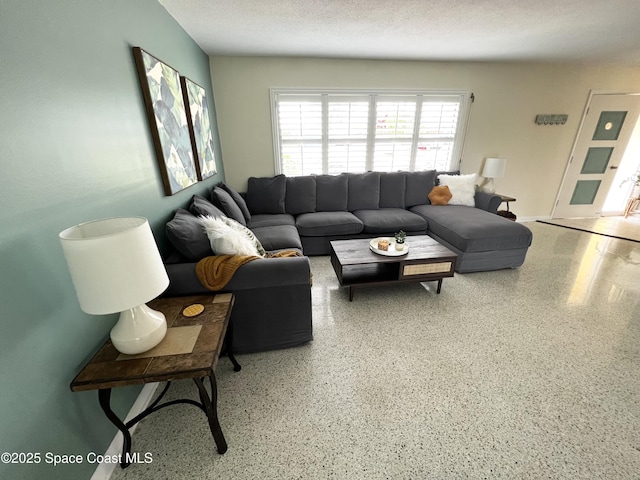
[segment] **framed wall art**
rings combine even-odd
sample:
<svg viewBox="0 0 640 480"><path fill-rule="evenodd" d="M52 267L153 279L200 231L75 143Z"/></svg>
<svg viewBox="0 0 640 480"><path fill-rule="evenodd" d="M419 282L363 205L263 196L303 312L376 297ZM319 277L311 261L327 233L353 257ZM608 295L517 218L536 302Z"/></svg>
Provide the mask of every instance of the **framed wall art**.
<svg viewBox="0 0 640 480"><path fill-rule="evenodd" d="M198 178L192 147L186 111L181 86L179 73L152 55L138 47L133 47L133 52L143 95L147 115L149 119L153 141L166 195L171 195L196 183Z"/></svg>
<svg viewBox="0 0 640 480"><path fill-rule="evenodd" d="M210 113L205 89L186 77L182 76L181 81L183 95L186 108L192 147L195 157L198 176L201 181L216 173L216 165L212 132L209 111Z"/></svg>

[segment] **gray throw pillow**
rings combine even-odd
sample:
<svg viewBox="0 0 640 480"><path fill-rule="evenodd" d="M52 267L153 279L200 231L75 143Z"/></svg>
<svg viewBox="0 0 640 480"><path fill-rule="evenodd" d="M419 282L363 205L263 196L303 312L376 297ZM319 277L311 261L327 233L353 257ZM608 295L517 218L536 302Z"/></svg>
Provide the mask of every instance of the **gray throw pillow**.
<svg viewBox="0 0 640 480"><path fill-rule="evenodd" d="M221 187L230 195L241 210L247 224L249 224L251 220L251 215L248 208L244 198L236 191L224 183L217 185Z"/></svg>
<svg viewBox="0 0 640 480"><path fill-rule="evenodd" d="M173 219L166 224L166 234L169 241L178 252L188 260L195 262L207 256L213 255L210 242L198 218L185 209L178 209L175 213Z"/></svg>
<svg viewBox="0 0 640 480"><path fill-rule="evenodd" d="M316 179L312 176L299 176L295 177L287 177L286 182L286 188L285 205L287 213L294 215L305 213L311 213L316 211Z"/></svg>
<svg viewBox="0 0 640 480"><path fill-rule="evenodd" d="M285 175L278 175L273 177L261 177L263 178L251 177L248 180L247 197L247 206L252 214L281 214L285 213L285 203L286 181Z"/></svg>
<svg viewBox="0 0 640 480"><path fill-rule="evenodd" d="M192 198L189 210L195 216L210 216L216 218L223 216L225 216L224 212L219 209L215 206L207 199L199 195L194 195Z"/></svg>
<svg viewBox="0 0 640 480"><path fill-rule="evenodd" d="M246 220L240 208L228 192L219 186L216 186L212 191L211 198L214 205L224 212L226 216L235 220L246 227Z"/></svg>

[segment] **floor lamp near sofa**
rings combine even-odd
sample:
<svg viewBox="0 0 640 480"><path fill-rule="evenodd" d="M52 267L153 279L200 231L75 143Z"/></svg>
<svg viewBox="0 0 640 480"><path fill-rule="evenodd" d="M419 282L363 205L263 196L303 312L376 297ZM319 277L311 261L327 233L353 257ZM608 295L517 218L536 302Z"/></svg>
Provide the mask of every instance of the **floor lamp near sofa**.
<svg viewBox="0 0 640 480"><path fill-rule="evenodd" d="M110 337L116 349L124 354L137 354L147 351L161 342L167 331L165 316L160 312L150 309L145 303L155 298L167 288L169 280L147 219L140 217L126 218L111 218L84 223L64 230L59 236L81 308L86 313L97 315L121 312L118 321L111 331Z"/></svg>

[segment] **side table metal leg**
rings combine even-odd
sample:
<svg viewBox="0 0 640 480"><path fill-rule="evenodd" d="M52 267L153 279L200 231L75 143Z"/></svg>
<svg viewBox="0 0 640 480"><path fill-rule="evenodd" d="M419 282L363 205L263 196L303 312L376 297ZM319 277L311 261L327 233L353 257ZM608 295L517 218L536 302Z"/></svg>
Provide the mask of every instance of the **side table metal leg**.
<svg viewBox="0 0 640 480"><path fill-rule="evenodd" d="M233 353L233 323L230 319L228 323L226 335L225 339L227 352L227 356L232 363L234 367L234 371L239 372L242 367L236 359Z"/></svg>
<svg viewBox="0 0 640 480"><path fill-rule="evenodd" d="M217 387L214 373L209 377L211 388L211 399L210 399L202 381L202 378L195 378L193 379L199 391L200 399L205 409L211 431L215 441L219 454L224 454L227 450L228 447L219 423L217 412Z"/></svg>
<svg viewBox="0 0 640 480"><path fill-rule="evenodd" d="M438 281L437 290L437 294L440 294L442 285L443 279L439 279Z"/></svg>
<svg viewBox="0 0 640 480"><path fill-rule="evenodd" d="M123 469L131 465L127 458L130 458L131 446L131 436L129 431L125 424L124 424L110 408L110 403L111 389L100 389L98 393L100 406L109 420L114 424L123 435L124 439L122 455L121 466Z"/></svg>
<svg viewBox="0 0 640 480"><path fill-rule="evenodd" d="M349 289L349 300L350 302L353 301L354 293L354 286L350 286Z"/></svg>

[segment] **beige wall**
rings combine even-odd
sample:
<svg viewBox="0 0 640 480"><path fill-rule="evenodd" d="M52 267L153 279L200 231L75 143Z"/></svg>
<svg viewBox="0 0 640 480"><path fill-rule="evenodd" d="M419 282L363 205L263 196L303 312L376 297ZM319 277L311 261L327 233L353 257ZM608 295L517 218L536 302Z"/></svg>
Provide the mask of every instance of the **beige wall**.
<svg viewBox="0 0 640 480"><path fill-rule="evenodd" d="M506 177L496 180L497 191L517 198L517 203L510 206L521 217L545 217L550 215L590 90L603 90L619 92L640 92L640 68L543 64L459 63L260 57L225 57L213 56L210 62L226 180L234 188L245 190L247 178L251 176L270 176L274 174L269 87L443 89L469 90L475 94L461 167L462 173L480 173L484 158L491 156L508 158ZM564 113L570 116L565 126L539 126L534 123L535 116L542 113Z"/></svg>

